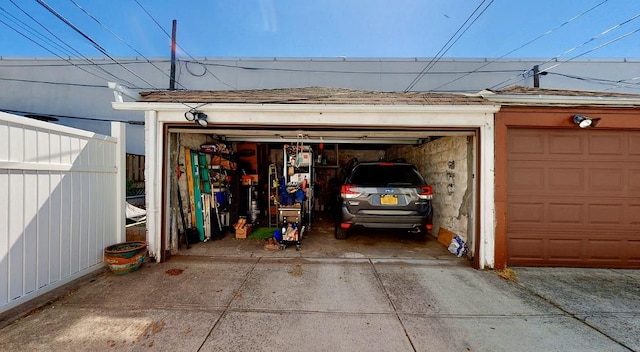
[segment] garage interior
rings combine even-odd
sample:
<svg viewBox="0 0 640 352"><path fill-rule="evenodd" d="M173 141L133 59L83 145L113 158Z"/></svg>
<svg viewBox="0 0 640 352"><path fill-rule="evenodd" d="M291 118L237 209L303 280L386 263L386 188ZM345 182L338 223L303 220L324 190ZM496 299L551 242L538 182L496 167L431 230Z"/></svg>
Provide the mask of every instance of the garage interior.
<svg viewBox="0 0 640 352"><path fill-rule="evenodd" d="M284 208L298 204L301 199L283 199L283 181L289 186L296 182L305 195L300 211L305 228L295 240L304 252L320 252L319 256L354 255L366 246L388 252L375 254L381 256L456 258L436 239L439 234L460 236L470 249L465 259L472 259L474 254L476 194L477 144L477 131L465 129L368 129L342 127L338 130L327 128L278 128L259 126L220 125L205 127L176 124L167 126L166 142L170 153L164 159L172 167L165 167L168 199L171 212L170 228L163 241L166 255L224 255L257 248L261 251L268 248L279 254L296 252L293 246L267 247L274 231L279 229L283 215L296 216ZM426 239L416 239L405 231L351 230L346 240L335 240L333 214L340 179L346 166L354 159L361 161L403 159L415 165L433 189L434 227ZM210 182L209 199L202 198L203 209L211 209L203 214L205 235L195 239L195 230L188 236L183 229L182 216L187 229L195 228L193 184L185 176L189 168L188 155L194 153L206 163L207 175ZM287 148L308 151L305 160L288 160ZM291 162L299 163L294 174L290 175ZM346 251L336 255L335 248L339 246ZM187 247L184 240L191 240Z"/></svg>

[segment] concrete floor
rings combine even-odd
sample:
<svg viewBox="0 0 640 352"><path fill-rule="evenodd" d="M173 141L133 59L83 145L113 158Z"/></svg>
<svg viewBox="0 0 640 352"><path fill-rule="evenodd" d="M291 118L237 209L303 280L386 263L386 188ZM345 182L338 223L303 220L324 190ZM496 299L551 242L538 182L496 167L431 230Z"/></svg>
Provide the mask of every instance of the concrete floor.
<svg viewBox="0 0 640 352"><path fill-rule="evenodd" d="M228 235L222 240L199 243L162 263L145 263L140 270L126 275L115 275L108 271L83 281L18 320L0 326L0 350L15 351L396 351L640 351L640 298L639 271L598 269L516 268L516 281L504 280L492 271L479 271L471 268L467 259L456 258L433 238L417 242L401 233L364 231L353 233L348 240L336 241L330 231L317 227L303 241L303 249L265 250L261 240L240 240Z"/></svg>
<svg viewBox="0 0 640 352"><path fill-rule="evenodd" d="M458 258L448 252L446 248L437 241L436 237L429 235L424 240L415 240L412 235L404 231L356 229L350 232L346 240L335 240L333 223L328 216L317 216L311 228L301 240L301 251L296 251L294 245L290 245L284 250L264 250L265 241L252 239L236 239L233 233L229 232L220 240L196 243L189 250L184 246L180 246L179 255L192 255L212 257L229 257L250 258L261 257L272 258L281 257L290 258L294 257L307 258L369 258L431 260L440 261L454 261L458 264L465 265L472 265L468 258ZM263 226L268 227L268 223Z"/></svg>

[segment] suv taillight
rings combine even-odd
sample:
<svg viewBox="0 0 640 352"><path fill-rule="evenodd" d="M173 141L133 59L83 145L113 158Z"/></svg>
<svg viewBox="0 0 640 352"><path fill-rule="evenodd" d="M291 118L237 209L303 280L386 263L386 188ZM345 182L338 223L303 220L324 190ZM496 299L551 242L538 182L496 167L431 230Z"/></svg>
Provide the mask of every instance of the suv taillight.
<svg viewBox="0 0 640 352"><path fill-rule="evenodd" d="M421 192L418 194L419 198L424 199L432 199L433 193L432 187L428 185L422 185L421 188Z"/></svg>
<svg viewBox="0 0 640 352"><path fill-rule="evenodd" d="M348 185L342 185L341 190L341 197L344 199L350 199L358 197L358 196L362 193L357 191L357 187L354 185L350 185L346 184Z"/></svg>

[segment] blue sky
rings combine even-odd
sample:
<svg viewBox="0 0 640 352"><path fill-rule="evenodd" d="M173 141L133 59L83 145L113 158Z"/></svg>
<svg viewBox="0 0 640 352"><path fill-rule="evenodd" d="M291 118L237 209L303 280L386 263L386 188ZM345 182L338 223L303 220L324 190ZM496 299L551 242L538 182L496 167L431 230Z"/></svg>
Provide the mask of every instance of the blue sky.
<svg viewBox="0 0 640 352"><path fill-rule="evenodd" d="M179 52L178 56L218 58L229 57L389 57L393 58L438 56L447 47L444 57L503 57L534 58L640 58L640 16L640 0L420 0L233 0L40 0L48 5L114 57L131 57L143 55L149 58L167 58L170 54L168 37L156 23L154 19L170 34L172 19L178 20L178 43L187 52ZM66 44L88 57L101 57L105 56L80 35L48 11L36 0L3 0L0 4L1 52L2 57L55 57L50 51L63 56L78 56ZM46 32L40 25L45 26L54 34ZM533 43L514 50L539 37Z"/></svg>

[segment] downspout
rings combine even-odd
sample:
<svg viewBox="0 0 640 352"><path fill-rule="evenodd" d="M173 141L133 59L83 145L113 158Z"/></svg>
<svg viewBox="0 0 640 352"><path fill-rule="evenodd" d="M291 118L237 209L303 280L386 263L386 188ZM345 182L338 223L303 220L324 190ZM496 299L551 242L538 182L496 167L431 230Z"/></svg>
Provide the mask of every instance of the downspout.
<svg viewBox="0 0 640 352"><path fill-rule="evenodd" d="M161 232L159 228L160 222L159 216L160 202L161 202L160 191L161 184L158 180L157 165L159 161L157 144L158 136L158 123L157 112L153 110L147 110L145 113L145 180L146 200L147 222L147 239L149 251L149 256L155 258L155 262L160 262L162 254L160 250L161 240Z"/></svg>

